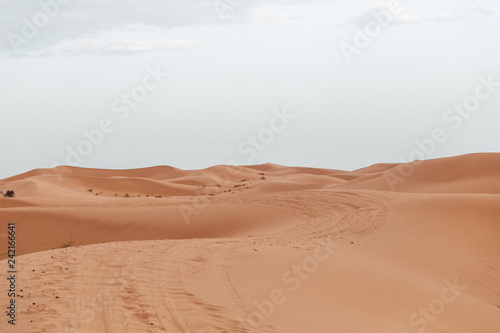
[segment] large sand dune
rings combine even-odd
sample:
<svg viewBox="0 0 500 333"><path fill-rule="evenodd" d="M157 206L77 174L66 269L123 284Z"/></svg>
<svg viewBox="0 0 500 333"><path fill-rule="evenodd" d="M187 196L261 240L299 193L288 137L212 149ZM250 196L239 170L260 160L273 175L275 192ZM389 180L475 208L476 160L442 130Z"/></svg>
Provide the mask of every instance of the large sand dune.
<svg viewBox="0 0 500 333"><path fill-rule="evenodd" d="M0 181L0 190L15 190L16 198L0 198L0 264L3 276L7 277L7 223L15 220L17 236L16 326L9 325L5 315L0 323L0 332L226 332L273 332L406 333L421 332L444 333L498 333L500 327L500 154L475 154L406 164L381 164L350 172L334 170L282 166L270 164L238 167L218 166L202 170L186 171L164 166L132 170L106 170L63 167L36 170ZM1 278L0 306L5 310L9 303L7 279Z"/></svg>

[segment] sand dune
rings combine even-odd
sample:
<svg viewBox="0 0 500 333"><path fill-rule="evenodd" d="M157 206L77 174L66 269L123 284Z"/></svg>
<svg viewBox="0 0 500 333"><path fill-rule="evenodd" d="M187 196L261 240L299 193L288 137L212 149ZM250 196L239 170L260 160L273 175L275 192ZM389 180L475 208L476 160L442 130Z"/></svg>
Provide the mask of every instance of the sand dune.
<svg viewBox="0 0 500 333"><path fill-rule="evenodd" d="M473 154L464 156L424 161L416 161L411 163L390 165L377 165L355 171L368 174L363 177L359 177L345 186L349 188L370 189L417 193L483 193L500 194L500 167L500 154Z"/></svg>
<svg viewBox="0 0 500 333"><path fill-rule="evenodd" d="M439 333L500 332L500 171L500 154L474 154L409 164L380 164L350 172L335 170L280 166L273 164L234 167L218 166L202 170L181 170L165 166L132 170L106 170L63 167L36 170L0 181L0 190L15 190L16 198L0 198L0 265L7 272L7 221L16 221L17 243L16 326L8 325L6 316L0 323L0 332L303 332L401 333L426 332ZM0 303L4 308L10 303L6 293L1 292ZM7 291L9 282L2 277L0 288Z"/></svg>

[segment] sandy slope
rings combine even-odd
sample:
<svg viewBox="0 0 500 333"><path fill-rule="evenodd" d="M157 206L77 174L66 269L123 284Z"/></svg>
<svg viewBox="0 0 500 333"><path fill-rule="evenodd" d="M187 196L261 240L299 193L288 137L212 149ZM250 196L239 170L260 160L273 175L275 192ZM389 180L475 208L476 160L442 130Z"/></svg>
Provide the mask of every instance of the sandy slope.
<svg viewBox="0 0 500 333"><path fill-rule="evenodd" d="M17 326L7 325L7 316L0 323L0 332L380 332L388 333L433 332L500 332L500 168L500 154L477 154L426 161L417 166L392 164L377 165L352 172L271 165L236 167L218 166L204 170L186 171L165 167L118 171L59 167L54 169L36 170L0 181L0 190L15 189L17 198L0 198L0 256L6 258L6 222L16 221L18 243ZM5 291L0 296L1 306L5 308L9 300ZM7 290L7 279L1 278L0 289ZM3 259L0 264L6 272L7 261Z"/></svg>

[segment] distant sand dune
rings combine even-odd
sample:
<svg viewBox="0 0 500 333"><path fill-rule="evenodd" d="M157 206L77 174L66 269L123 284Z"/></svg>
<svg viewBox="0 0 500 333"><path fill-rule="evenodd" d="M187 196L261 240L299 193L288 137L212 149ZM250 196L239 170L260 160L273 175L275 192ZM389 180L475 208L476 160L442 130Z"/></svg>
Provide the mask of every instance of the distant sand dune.
<svg viewBox="0 0 500 333"><path fill-rule="evenodd" d="M18 258L17 305L17 326L8 325L5 317L0 323L0 332L249 332L432 333L500 333L500 154L473 154L457 157L424 161L418 166L407 164L380 164L350 172L268 164L252 166L217 166L203 170L187 171L165 166L132 170L106 170L65 167L36 170L0 181L0 190L15 190L16 198L0 198L0 267L7 267L7 221L16 221ZM9 304L6 292L0 294L0 306ZM8 290L7 280L1 279L0 289ZM388 182L400 176L392 188Z"/></svg>

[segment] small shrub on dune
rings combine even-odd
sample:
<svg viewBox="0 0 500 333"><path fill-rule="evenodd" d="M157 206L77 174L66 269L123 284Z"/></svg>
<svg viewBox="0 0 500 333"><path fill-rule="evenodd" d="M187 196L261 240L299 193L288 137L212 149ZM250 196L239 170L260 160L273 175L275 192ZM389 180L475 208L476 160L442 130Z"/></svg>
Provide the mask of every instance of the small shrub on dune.
<svg viewBox="0 0 500 333"><path fill-rule="evenodd" d="M60 246L63 248L71 247L74 242L75 241L71 238L70 238Z"/></svg>

